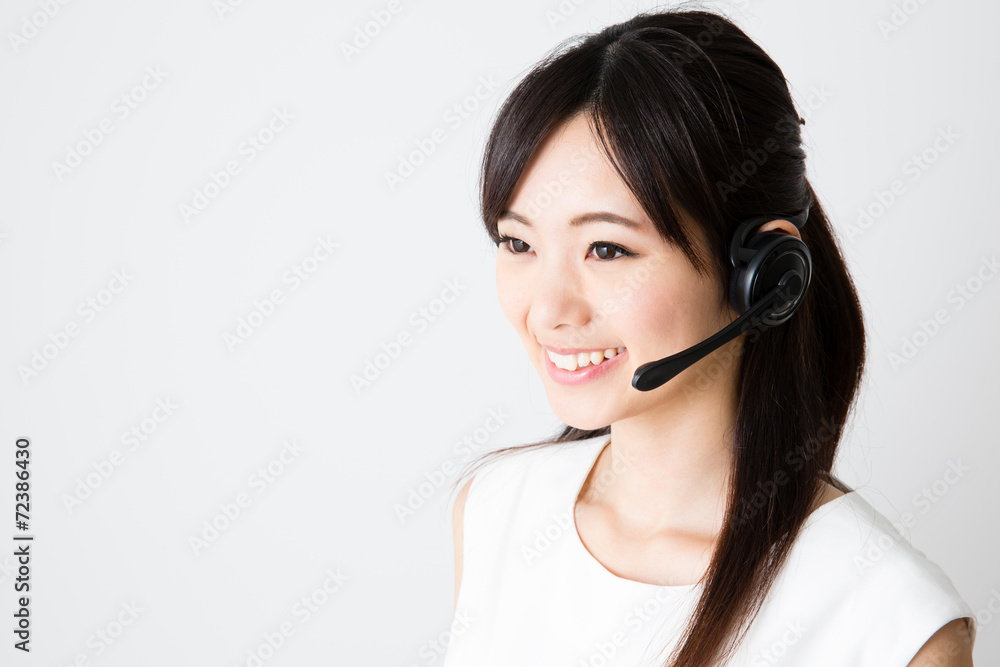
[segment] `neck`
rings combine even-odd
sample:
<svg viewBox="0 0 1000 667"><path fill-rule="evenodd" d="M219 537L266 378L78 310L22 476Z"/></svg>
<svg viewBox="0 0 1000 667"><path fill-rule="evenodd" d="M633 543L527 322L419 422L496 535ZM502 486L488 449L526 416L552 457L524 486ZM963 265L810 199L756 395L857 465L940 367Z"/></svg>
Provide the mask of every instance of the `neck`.
<svg viewBox="0 0 1000 667"><path fill-rule="evenodd" d="M720 390L693 393L697 400L666 400L656 409L612 423L610 445L601 453L582 490L580 498L583 502L602 505L615 517L621 529L637 535L679 533L705 539L714 538L721 528L728 494L736 409L735 395Z"/></svg>

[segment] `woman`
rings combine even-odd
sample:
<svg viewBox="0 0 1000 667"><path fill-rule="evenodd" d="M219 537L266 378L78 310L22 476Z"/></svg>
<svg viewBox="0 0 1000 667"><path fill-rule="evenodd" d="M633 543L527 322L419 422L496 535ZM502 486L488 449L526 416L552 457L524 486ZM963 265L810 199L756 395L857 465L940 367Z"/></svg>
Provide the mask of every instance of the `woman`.
<svg viewBox="0 0 1000 667"><path fill-rule="evenodd" d="M489 453L457 481L454 508L456 617L445 667L500 665L836 665L971 665L976 618L942 570L907 542L885 517L830 473L863 372L866 340L858 298L824 212L806 178L798 117L781 70L752 40L725 18L699 10L641 14L552 54L529 73L503 104L489 138L483 160L481 206L487 231L498 247L496 270L500 304L541 377L552 409L567 426L555 439ZM694 347L697 352L668 367L653 362ZM711 338L731 324L729 337Z"/></svg>

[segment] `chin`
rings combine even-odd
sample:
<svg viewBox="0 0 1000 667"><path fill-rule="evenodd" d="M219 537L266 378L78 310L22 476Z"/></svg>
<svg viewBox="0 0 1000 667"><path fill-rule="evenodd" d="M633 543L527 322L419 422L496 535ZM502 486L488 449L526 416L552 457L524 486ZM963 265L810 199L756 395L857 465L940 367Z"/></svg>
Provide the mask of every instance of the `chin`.
<svg viewBox="0 0 1000 667"><path fill-rule="evenodd" d="M583 405L577 404L573 410L563 404L550 401L550 406L558 419L568 425L581 430L596 430L608 426L611 422L606 414L601 410L593 410Z"/></svg>

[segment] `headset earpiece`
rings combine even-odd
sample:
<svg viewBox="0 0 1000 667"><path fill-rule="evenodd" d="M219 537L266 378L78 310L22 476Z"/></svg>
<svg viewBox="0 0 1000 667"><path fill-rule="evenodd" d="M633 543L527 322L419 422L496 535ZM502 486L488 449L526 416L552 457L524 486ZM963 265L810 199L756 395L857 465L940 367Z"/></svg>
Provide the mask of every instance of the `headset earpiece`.
<svg viewBox="0 0 1000 667"><path fill-rule="evenodd" d="M779 284L784 286L782 300L766 312L760 321L766 327L776 326L788 320L797 308L811 280L812 268L811 254L803 241L793 235L773 230L752 235L746 240L752 231L771 220L787 218L780 215L750 217L739 224L732 240L730 258L732 266L729 294L731 304L738 315L742 315ZM804 223L806 214L789 218L799 228Z"/></svg>

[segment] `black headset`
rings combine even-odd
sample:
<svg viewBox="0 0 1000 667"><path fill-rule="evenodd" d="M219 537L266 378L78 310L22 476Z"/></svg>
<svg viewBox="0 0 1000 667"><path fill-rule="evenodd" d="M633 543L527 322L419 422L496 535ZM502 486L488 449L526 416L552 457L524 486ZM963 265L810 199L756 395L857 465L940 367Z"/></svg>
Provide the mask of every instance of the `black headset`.
<svg viewBox="0 0 1000 667"><path fill-rule="evenodd" d="M709 338L677 354L639 366L632 379L632 386L642 392L657 388L699 360L730 340L757 327L773 327L787 321L798 307L811 281L812 271L811 254L803 241L793 235L774 230L750 235L755 230L771 220L786 219L800 229L807 223L808 208L793 217L780 214L756 215L742 220L737 226L730 243L730 261L732 268L730 276L729 295L730 302L739 317L726 327Z"/></svg>
<svg viewBox="0 0 1000 667"><path fill-rule="evenodd" d="M754 216L739 222L730 244L730 261L732 268L729 293L730 301L735 311L741 316L750 310L778 285L787 287L782 293L783 297L773 309L769 309L762 321L765 326L775 326L789 319L798 306L811 280L812 270L811 254L803 241L793 235L774 230L751 235L749 234L767 222L778 219L786 219L801 230L808 217L808 209L794 216L786 217L779 214Z"/></svg>

